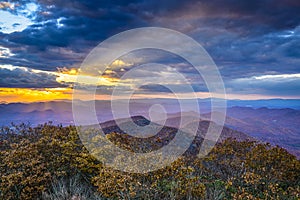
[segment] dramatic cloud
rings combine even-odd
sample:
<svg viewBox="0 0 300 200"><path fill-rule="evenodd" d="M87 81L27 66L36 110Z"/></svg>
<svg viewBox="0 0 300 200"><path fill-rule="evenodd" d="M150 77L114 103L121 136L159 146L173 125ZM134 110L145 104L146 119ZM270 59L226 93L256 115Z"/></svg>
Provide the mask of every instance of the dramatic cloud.
<svg viewBox="0 0 300 200"><path fill-rule="evenodd" d="M27 67L28 71L18 68L12 70L0 68L0 87L46 88L69 87L75 81L74 74L58 74L57 69L64 67L69 70L75 68L79 68L81 63L90 51L102 41L119 32L134 28L148 26L160 26L174 29L187 34L202 44L214 60L219 68L229 92L236 94L244 94L248 92L259 95L263 94L277 95L278 97L299 96L297 92L299 79L279 78L259 80L254 78L266 75L299 74L300 56L300 2L296 0L258 0L248 1L232 0L226 1L216 0L160 1L136 0L128 1L64 0L8 0L0 3L0 61L2 65L20 66ZM107 70L103 81L98 91L107 94L111 92L112 86L122 75L141 64L152 62L168 65L185 76L197 92L207 92L205 85L194 69L181 58L160 52L142 51L125 56L119 59L125 63L116 63ZM173 83L174 77L168 76L161 69L161 74L157 75L156 84L150 84L139 88L140 92L153 91L165 93L169 91L159 85L185 86L183 82ZM145 73L151 76L149 71L142 70L135 77L135 84L145 81ZM126 83L123 88L136 88ZM40 70L39 74L32 70Z"/></svg>
<svg viewBox="0 0 300 200"><path fill-rule="evenodd" d="M5 67L0 65L0 87L9 88L9 87L14 88L50 88L65 87L65 85L61 84L56 81L56 76L45 72L38 72L22 67L15 68L10 66Z"/></svg>
<svg viewBox="0 0 300 200"><path fill-rule="evenodd" d="M12 56L15 55L11 53L10 49L3 47L0 46L0 58L7 58Z"/></svg>

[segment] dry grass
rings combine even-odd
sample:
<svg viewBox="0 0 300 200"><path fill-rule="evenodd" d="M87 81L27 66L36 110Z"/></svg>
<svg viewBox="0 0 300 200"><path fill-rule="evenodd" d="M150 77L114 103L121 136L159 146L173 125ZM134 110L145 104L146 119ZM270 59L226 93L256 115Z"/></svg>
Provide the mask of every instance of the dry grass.
<svg viewBox="0 0 300 200"><path fill-rule="evenodd" d="M42 200L100 200L104 199L97 195L93 187L84 181L84 179L78 175L72 177L68 179L60 179L54 182L53 182L52 186L50 190L42 194Z"/></svg>

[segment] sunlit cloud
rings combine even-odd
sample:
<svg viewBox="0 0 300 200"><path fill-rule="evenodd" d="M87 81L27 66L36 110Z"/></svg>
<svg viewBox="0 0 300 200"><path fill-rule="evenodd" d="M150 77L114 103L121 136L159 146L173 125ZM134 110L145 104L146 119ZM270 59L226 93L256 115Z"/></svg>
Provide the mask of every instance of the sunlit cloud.
<svg viewBox="0 0 300 200"><path fill-rule="evenodd" d="M35 102L41 102L61 100L72 100L72 94L73 90L70 88L44 88L40 89L22 88L0 88L0 97L2 102L12 103L13 102L22 102L26 103ZM169 98L184 99L192 97L201 98L219 98L223 97L222 95L214 94L207 92L198 92L194 93L184 93L176 96L172 93L166 94L155 93L149 94L135 94L129 98L134 99L157 98L163 98L167 99ZM234 99L249 100L264 99L277 98L281 96L275 96L277 95L250 94L227 94L227 99ZM102 94L96 94L93 100L110 100L112 95ZM91 100L87 96L85 91L81 92L80 100ZM123 99L123 96L116 96L112 99Z"/></svg>
<svg viewBox="0 0 300 200"><path fill-rule="evenodd" d="M13 71L11 70L17 69L21 69L26 71L29 70L25 67L22 67L10 65L0 65L0 69L7 69Z"/></svg>
<svg viewBox="0 0 300 200"><path fill-rule="evenodd" d="M77 75L78 74L80 70L78 69L74 69L76 68L69 69L65 67L61 68L58 67L57 69L58 73L65 74L73 75Z"/></svg>
<svg viewBox="0 0 300 200"><path fill-rule="evenodd" d="M37 4L33 3L28 3L23 11L25 13L28 15L30 15L38 10L39 6Z"/></svg>
<svg viewBox="0 0 300 200"><path fill-rule="evenodd" d="M8 2L0 2L0 9L4 9L8 8L12 10L14 9L15 5L15 4Z"/></svg>
<svg viewBox="0 0 300 200"><path fill-rule="evenodd" d="M52 1L48 0L36 1L24 1L2 0L0 4L0 61L0 87L16 89L20 92L28 90L26 96L32 96L36 93L42 94L44 87L49 93L49 88L58 89L71 89L77 83L88 89L90 85L97 86L97 99L109 98L109 93L117 86L125 90L134 90L138 98L165 97L170 98L171 92L155 85L171 86L187 97L191 95L184 86L189 84L193 86L200 98L208 98L211 94L207 92L205 83L199 77L189 66L179 59L159 51L153 52L148 49L135 51L120 57L112 63L94 63L89 70L82 71L78 68L91 49L99 43L116 33L142 26L161 26L183 32L197 41L206 49L219 68L224 80L229 98L239 98L244 99L300 97L299 50L300 27L298 7L289 1L283 4L278 2L262 1L259 9L252 9L251 5L245 1L235 4L225 4L220 6L218 1L199 2L191 1L171 1L158 7L155 1L140 1L118 5L112 1L105 3L96 0L91 3L84 1ZM143 70L138 67L146 63L156 63L167 64L171 68ZM178 78L173 68L182 73L187 80ZM103 72L99 70L99 66L107 69ZM57 98L61 98L59 92Z"/></svg>
<svg viewBox="0 0 300 200"><path fill-rule="evenodd" d="M110 67L112 68L121 67L126 67L134 65L131 63L127 63L122 60L118 59L116 60L112 63Z"/></svg>
<svg viewBox="0 0 300 200"><path fill-rule="evenodd" d="M74 83L78 83L84 85L109 86L114 86L120 80L117 78L106 76L97 76L86 74L80 73L80 69L71 68L73 69L61 68L57 68L57 71L52 71L38 70L25 67L9 65L0 65L0 69L6 69L11 71L16 70L21 70L25 72L37 74L46 74L51 76L55 76L56 78L57 83L67 84L71 87ZM30 82L30 80L27 81Z"/></svg>
<svg viewBox="0 0 300 200"><path fill-rule="evenodd" d="M84 99L88 91L83 90L90 85L98 87L95 96L95 100L107 100L111 98L112 91L116 87L123 88L127 91L134 90L134 94L131 98L135 99L148 98L174 98L174 94L170 91L165 92L161 91L160 87L151 88L145 91L140 87L144 85L155 84L176 88L177 95L176 98L222 98L222 95L212 93L201 90L196 90L192 93L184 90L184 84L192 84L195 82L185 82L173 76L175 72L168 68L160 71L148 69L137 68L132 76L119 77L115 76L115 67L109 67L105 72L103 76L98 75L84 74L80 69L63 67L59 68L55 71L49 71L33 69L27 67L8 65L0 65L0 69L5 69L12 72L12 75L17 76L14 74L21 72L29 78L24 84L20 85L18 80L11 86L0 88L0 95L1 101L10 102L33 102L59 100L61 99L68 100L72 100L72 90L74 83L82 84L81 100L90 100L92 99ZM300 97L300 74L275 74L259 75L248 77L233 79L226 82L227 99L259 99L282 98L296 98ZM35 84L40 77L43 77L44 85L39 86ZM114 66L121 66L125 63L118 61ZM115 99L122 99L124 96L114 96ZM13 76L5 78L13 79ZM6 84L4 79L2 85Z"/></svg>
<svg viewBox="0 0 300 200"><path fill-rule="evenodd" d="M64 24L60 22L65 19L67 18L64 17L60 17L62 18L58 18L56 21L56 26L59 28L61 28L65 25Z"/></svg>
<svg viewBox="0 0 300 200"><path fill-rule="evenodd" d="M298 74L286 74L270 75L254 76L250 78L252 78L258 80L264 80L285 79L300 78L300 73Z"/></svg>
<svg viewBox="0 0 300 200"><path fill-rule="evenodd" d="M25 103L34 102L39 102L57 100L62 100L71 99L72 93L72 89L68 88L44 88L40 89L22 88L0 88L0 97L1 101L10 102L8 103L15 102L27 102Z"/></svg>
<svg viewBox="0 0 300 200"><path fill-rule="evenodd" d="M98 76L87 74L81 73L81 71L77 69L73 69L59 68L57 72L52 73L57 76L56 81L60 83L69 83L71 84L76 83L84 85L111 86L115 85L118 80L117 78L113 78L108 76Z"/></svg>
<svg viewBox="0 0 300 200"><path fill-rule="evenodd" d="M0 46L0 58L6 58L10 57L14 55L15 54L11 53L10 49L2 46Z"/></svg>

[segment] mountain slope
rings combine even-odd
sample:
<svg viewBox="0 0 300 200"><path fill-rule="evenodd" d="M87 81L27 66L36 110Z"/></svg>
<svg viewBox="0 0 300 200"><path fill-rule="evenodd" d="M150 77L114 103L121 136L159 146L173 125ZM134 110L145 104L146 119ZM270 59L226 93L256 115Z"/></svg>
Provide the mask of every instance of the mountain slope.
<svg viewBox="0 0 300 200"><path fill-rule="evenodd" d="M176 134L178 134L178 127L173 127L152 122L142 116L134 116L130 118L125 118L121 119L108 121L100 124L101 127L105 134L109 135L113 138L112 141L116 141L115 144L127 149L137 152L147 152L159 149L173 140ZM211 122L206 120L197 120L193 118L194 120L187 122L186 126L179 130L186 136L182 137L188 140L188 138L192 137L192 142L189 149L188 149L187 153L196 154L198 153L208 129ZM223 127L218 143L228 138L234 138L240 141L250 140L254 140L253 138L241 132L231 129L227 127ZM144 138L133 137L131 131L135 131L135 126L138 125L146 130L154 135ZM175 117L168 119L169 123L174 123L180 119ZM198 127L196 134L196 136L190 134L191 130ZM119 127L124 127L129 132L126 132ZM91 128L96 126L90 126ZM182 141L183 143L186 141Z"/></svg>
<svg viewBox="0 0 300 200"><path fill-rule="evenodd" d="M256 109L247 107L234 107L232 108L228 108L227 113L225 124L226 126L236 130L241 131L247 134L252 137L256 138L261 141L268 142L274 145L278 145L285 148L298 157L300 157L300 130L299 126L300 122L300 111L288 108L284 109L270 109L265 107ZM207 119L210 119L210 112L201 116Z"/></svg>

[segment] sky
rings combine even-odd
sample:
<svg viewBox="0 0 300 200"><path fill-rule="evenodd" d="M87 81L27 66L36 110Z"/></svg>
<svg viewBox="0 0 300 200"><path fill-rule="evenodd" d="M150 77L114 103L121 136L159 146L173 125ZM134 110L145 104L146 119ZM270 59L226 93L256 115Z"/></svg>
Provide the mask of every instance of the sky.
<svg viewBox="0 0 300 200"><path fill-rule="evenodd" d="M80 72L80 65L91 50L101 42L118 33L135 28L148 27L162 27L179 31L191 37L204 47L216 64L224 82L228 99L269 99L273 98L294 99L300 99L300 2L296 0L255 0L251 1L231 0L225 1L217 0L201 1L191 0L182 1L170 0L138 0L134 1L72 0L12 0L0 2L0 102L33 102L71 99L73 86L77 76ZM144 98L149 96L162 97L173 97L171 91L164 86L173 86L179 88L187 83L175 81L171 73L175 70L183 74L189 81L199 98L206 98L211 96L205 85L199 76L195 76L195 71L190 64L178 56L158 50L140 50L121 57L110 64L100 79L94 74L81 74L86 79L86 86L91 81L97 80L97 99L109 99L114 87L119 84L126 90L135 89L137 97ZM132 69L146 63L160 63L168 67L157 68L156 73L150 68L140 68L135 72L136 77L126 80L120 78ZM149 84L138 88L134 86L154 76L156 77L155 84Z"/></svg>

